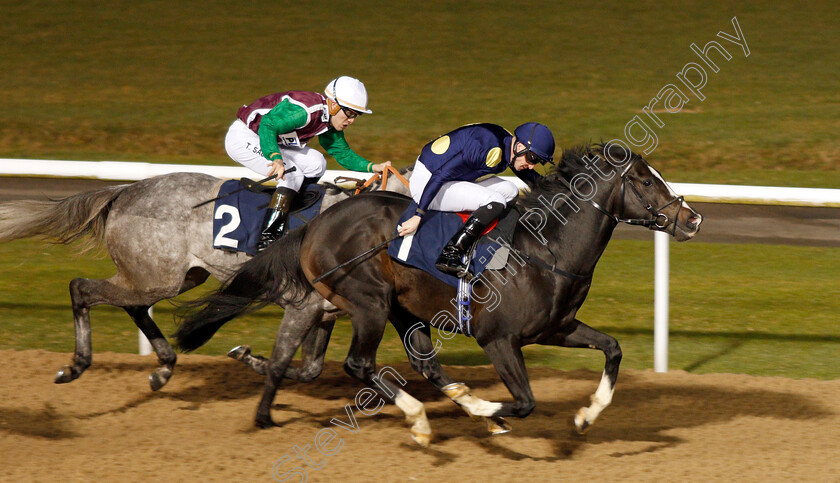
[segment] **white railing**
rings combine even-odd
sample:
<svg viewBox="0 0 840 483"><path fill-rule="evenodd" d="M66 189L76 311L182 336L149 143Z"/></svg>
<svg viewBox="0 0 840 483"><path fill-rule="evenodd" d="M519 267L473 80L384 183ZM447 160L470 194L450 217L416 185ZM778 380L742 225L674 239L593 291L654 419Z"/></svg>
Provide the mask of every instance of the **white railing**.
<svg viewBox="0 0 840 483"><path fill-rule="evenodd" d="M222 178L254 177L255 173L245 167L233 166L213 166L106 161L74 161L11 159L0 159L0 175L74 177L132 181L174 172L199 172ZM840 189L831 189L753 186L685 183L670 183L674 190L691 201L776 204L780 203L810 206L840 206ZM364 177L366 173L336 170L328 170L322 179L331 182L338 176ZM503 177L524 188L525 184L515 177Z"/></svg>
<svg viewBox="0 0 840 483"><path fill-rule="evenodd" d="M244 167L228 166L212 166L105 161L71 161L16 159L0 159L0 175L74 177L132 181L174 172L199 172L222 178L254 177L255 173ZM691 201L766 204L784 204L808 206L840 206L840 189L830 189L679 183L671 183L674 190ZM669 261L669 235L656 231L655 236L654 364L655 372L666 372L668 367ZM337 176L363 177L367 174L348 171L328 170L322 180L333 182ZM144 335L140 332L140 354L151 354L151 347ZM504 177L522 188L526 186L516 177Z"/></svg>

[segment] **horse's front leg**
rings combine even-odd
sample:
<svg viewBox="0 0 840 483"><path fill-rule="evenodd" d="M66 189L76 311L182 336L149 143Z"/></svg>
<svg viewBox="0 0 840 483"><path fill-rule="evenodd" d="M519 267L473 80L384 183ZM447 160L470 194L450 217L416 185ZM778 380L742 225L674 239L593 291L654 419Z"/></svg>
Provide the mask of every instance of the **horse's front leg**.
<svg viewBox="0 0 840 483"><path fill-rule="evenodd" d="M228 356L245 364L253 369L258 375L266 375L269 362L270 360L261 355L255 355L251 353L251 347L247 345L239 345L230 350L227 354Z"/></svg>
<svg viewBox="0 0 840 483"><path fill-rule="evenodd" d="M317 378L322 372L327 349L335 323L336 317L332 317L328 315L323 318L321 322L311 329L305 338L301 347L302 357L302 363L300 367L289 367L286 371L285 377L299 382L309 382Z"/></svg>
<svg viewBox="0 0 840 483"><path fill-rule="evenodd" d="M278 331L270 360L267 365L263 396L258 406L255 423L259 428L267 428L275 425L270 414L271 406L274 400L277 388L281 382L297 349L301 344L304 338L318 320L307 317L285 317Z"/></svg>
<svg viewBox="0 0 840 483"><path fill-rule="evenodd" d="M600 383L596 391L591 397L591 406L580 408L574 419L577 430L581 433L585 432L594 422L603 410L611 403L622 357L622 352L616 339L608 335L594 329L575 319L568 328L546 340L539 342L543 345L551 345L565 347L598 349L605 353L606 362Z"/></svg>
<svg viewBox="0 0 840 483"><path fill-rule="evenodd" d="M322 372L327 348L335 322L340 313L336 311L329 312L323 309L320 303L307 303L301 308L288 307L285 311L283 323L301 323L313 325L303 340L301 348L302 354L302 367L287 367L284 377L299 382L310 382L319 376ZM252 354L249 346L241 345L229 350L228 356L242 362L250 367L260 375L266 375L268 368L269 360L262 356ZM282 332L278 330L277 338L282 337Z"/></svg>
<svg viewBox="0 0 840 483"><path fill-rule="evenodd" d="M160 366L149 375L150 388L154 391L161 389L169 380L172 376L177 359L177 356L173 349L149 314L150 305L144 305L140 306L133 306L123 307L148 340L157 354Z"/></svg>
<svg viewBox="0 0 840 483"><path fill-rule="evenodd" d="M301 347L302 355L302 367L287 367L284 377L299 382L309 382L317 378L322 373L327 346L336 320L327 320L312 329L304 339ZM257 354L252 354L250 346L246 345L239 345L230 350L227 355L232 358L240 361L252 368L255 372L261 375L266 375L269 363L269 359Z"/></svg>

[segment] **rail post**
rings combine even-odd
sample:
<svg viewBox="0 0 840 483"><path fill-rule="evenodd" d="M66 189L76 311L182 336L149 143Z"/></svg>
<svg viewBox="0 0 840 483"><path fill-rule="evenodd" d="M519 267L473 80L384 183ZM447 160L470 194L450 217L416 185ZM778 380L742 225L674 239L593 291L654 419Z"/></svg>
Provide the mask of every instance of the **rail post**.
<svg viewBox="0 0 840 483"><path fill-rule="evenodd" d="M669 308L669 234L657 230L654 235L655 241L655 263L654 326L654 372L665 373L668 369Z"/></svg>

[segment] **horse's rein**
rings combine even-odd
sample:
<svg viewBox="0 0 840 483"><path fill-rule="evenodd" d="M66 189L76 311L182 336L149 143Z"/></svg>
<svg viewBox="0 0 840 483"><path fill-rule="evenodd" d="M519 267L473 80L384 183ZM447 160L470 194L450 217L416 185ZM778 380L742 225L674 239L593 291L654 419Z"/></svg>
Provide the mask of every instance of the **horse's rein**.
<svg viewBox="0 0 840 483"><path fill-rule="evenodd" d="M348 181L357 181L357 187L354 195L356 195L376 181L382 178L382 182L380 190L386 190L389 173L393 173L408 189L410 183L394 168L390 166L386 166L383 171L382 175L377 173L361 185L359 180L352 178L340 177L335 180L338 183L340 179ZM390 239L386 240L351 259L316 277L311 283L314 285L324 278L334 273L340 269L380 249L400 237L400 235L396 235Z"/></svg>
<svg viewBox="0 0 840 483"><path fill-rule="evenodd" d="M363 190L381 178L382 182L380 190L385 191L387 188L389 173L393 173L405 186L407 188L409 188L409 183L396 169L391 166L386 166L383 170L382 176L377 173L360 186L358 184L354 194L358 194Z"/></svg>

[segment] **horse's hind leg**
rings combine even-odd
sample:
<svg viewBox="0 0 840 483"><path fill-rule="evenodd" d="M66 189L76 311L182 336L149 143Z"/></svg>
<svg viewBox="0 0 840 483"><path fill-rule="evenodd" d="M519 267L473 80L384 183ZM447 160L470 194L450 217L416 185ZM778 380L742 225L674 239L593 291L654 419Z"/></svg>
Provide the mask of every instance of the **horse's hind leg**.
<svg viewBox="0 0 840 483"><path fill-rule="evenodd" d="M70 290L74 320L75 334L75 348L72 366L66 365L59 370L55 378L55 383L67 383L77 379L91 365L92 359L91 333L89 313L94 297L90 295L91 290L96 291L94 287L99 280L93 280L77 278L70 282Z"/></svg>
<svg viewBox="0 0 840 483"><path fill-rule="evenodd" d="M603 351L606 359L604 371L599 385L595 393L591 397L591 405L580 409L575 416L574 420L577 430L582 433L591 426L602 411L611 403L622 357L622 352L616 339L608 335L594 329L575 319L568 330L563 331L540 343L544 345L578 348L593 348Z"/></svg>
<svg viewBox="0 0 840 483"><path fill-rule="evenodd" d="M109 304L116 305L111 301L122 296L122 291L119 287L107 280L75 278L70 283L70 291L75 330L75 349L72 366L64 365L55 378L55 383L67 383L76 379L91 365L92 357L90 315L90 307L101 304Z"/></svg>
<svg viewBox="0 0 840 483"><path fill-rule="evenodd" d="M386 321L366 315L352 315L354 333L349 352L344 365L345 372L363 382L375 390L380 396L396 405L404 412L407 421L411 426L411 436L414 441L425 447L429 445L431 440L431 430L423 403L418 400L384 377L386 373L391 373L397 381L404 385L406 380L390 368L385 368L377 375L375 365L376 352L383 335ZM374 314L388 312L387 308L374 308L370 312Z"/></svg>
<svg viewBox="0 0 840 483"><path fill-rule="evenodd" d="M422 327L415 327L416 321L409 313L402 309L395 307L392 311L391 320L402 340L410 363L413 369L425 378L465 411L473 420L484 420L489 431L493 434L502 434L511 431L510 425L501 417L486 417L478 416L471 411L490 403L472 395L469 388L463 383L454 381L445 373L436 356L434 348L431 342L430 329L425 323ZM410 324L415 321L414 325Z"/></svg>
<svg viewBox="0 0 840 483"><path fill-rule="evenodd" d="M131 316L137 326L143 333L154 348L161 366L149 375L150 386L153 391L157 391L167 383L173 372L177 357L176 354L166 339L149 314L150 305L138 306L123 307L126 312Z"/></svg>
<svg viewBox="0 0 840 483"><path fill-rule="evenodd" d="M496 369L505 385L514 397L515 402L493 403L488 402L471 410L473 414L490 417L501 417L510 416L524 418L534 409L535 405L534 397L531 389L523 356L518 343L508 337L500 337L483 342L482 347Z"/></svg>
<svg viewBox="0 0 840 483"><path fill-rule="evenodd" d="M177 295L181 286L157 288L153 290L132 289L119 274L107 279L89 279L77 278L71 281L70 290L76 337L75 350L72 366L66 365L58 373L55 378L55 383L66 383L75 380L90 366L92 359L90 318L89 313L92 306L103 304L124 307L135 320L138 326L152 342L162 364L162 372L166 373L166 365L175 363L175 353L148 314L140 315L140 309L152 305L159 300ZM153 374L151 382L154 390L156 382ZM189 282L185 281L183 286L190 286ZM159 379L158 383L165 383L164 379ZM171 376L171 367L168 372Z"/></svg>

